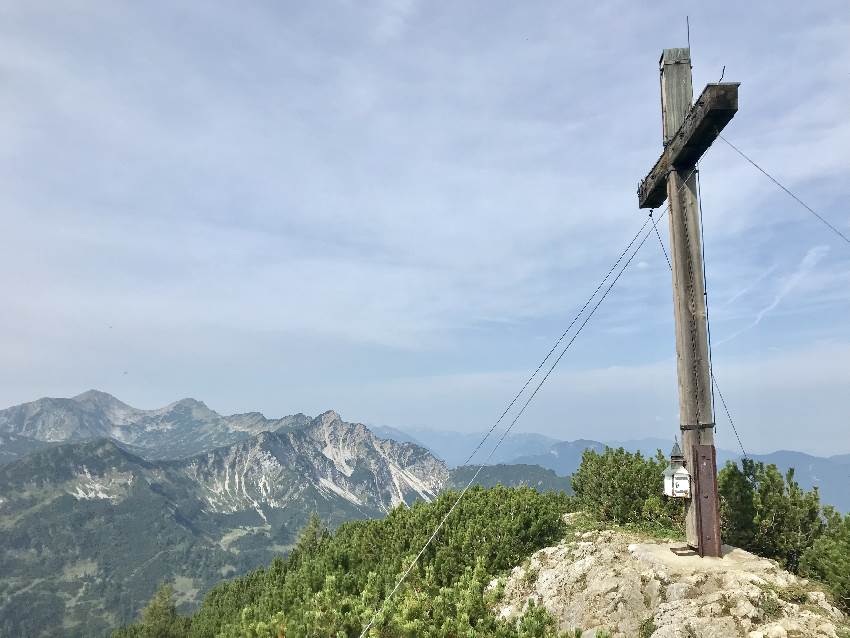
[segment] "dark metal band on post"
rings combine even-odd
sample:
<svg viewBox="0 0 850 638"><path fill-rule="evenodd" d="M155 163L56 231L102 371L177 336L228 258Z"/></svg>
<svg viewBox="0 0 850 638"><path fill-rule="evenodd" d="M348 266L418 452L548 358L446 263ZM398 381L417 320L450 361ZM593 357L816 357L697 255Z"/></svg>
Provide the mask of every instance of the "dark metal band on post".
<svg viewBox="0 0 850 638"><path fill-rule="evenodd" d="M697 430L714 429L716 424L713 422L709 423L699 424L680 424L680 431L693 430Z"/></svg>

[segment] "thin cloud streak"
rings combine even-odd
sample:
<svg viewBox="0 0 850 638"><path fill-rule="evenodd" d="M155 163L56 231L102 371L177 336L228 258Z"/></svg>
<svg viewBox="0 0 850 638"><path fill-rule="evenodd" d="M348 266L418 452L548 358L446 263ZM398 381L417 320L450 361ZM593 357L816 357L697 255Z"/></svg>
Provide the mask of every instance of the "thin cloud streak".
<svg viewBox="0 0 850 638"><path fill-rule="evenodd" d="M760 274L757 278L734 294L723 303L724 308L729 306L752 290L763 281L777 269L776 265L772 265Z"/></svg>
<svg viewBox="0 0 850 638"><path fill-rule="evenodd" d="M815 246L808 250L796 269L777 292L771 302L760 310L750 324L715 344L719 346L731 341L759 325L764 318L777 308L782 301L791 293L810 275L813 270L829 251L829 246Z"/></svg>

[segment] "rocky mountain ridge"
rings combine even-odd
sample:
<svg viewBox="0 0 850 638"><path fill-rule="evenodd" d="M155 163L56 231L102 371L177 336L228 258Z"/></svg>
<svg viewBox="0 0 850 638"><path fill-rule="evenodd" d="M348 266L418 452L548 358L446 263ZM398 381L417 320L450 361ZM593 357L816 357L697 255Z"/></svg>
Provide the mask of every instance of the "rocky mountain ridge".
<svg viewBox="0 0 850 638"><path fill-rule="evenodd" d="M328 411L300 428L261 433L250 439L187 459L181 466L186 475L200 487L211 509L222 514L253 509L266 524L273 510L286 508L293 499L301 499L307 489L330 500L341 499L369 516L387 512L395 506L420 499L431 501L442 488L448 477L446 466L417 445L381 440L363 425L344 422L335 412Z"/></svg>
<svg viewBox="0 0 850 638"><path fill-rule="evenodd" d="M223 416L210 409L200 400L184 399L154 410L138 410L104 392L91 390L72 398L45 398L0 410L0 466L46 445L104 437L111 438L133 453L147 459L185 458L250 438L264 431L299 428L311 420L301 413L272 420L257 412ZM490 463L537 465L568 477L579 465L584 449L600 451L607 445L651 455L659 448L666 452L670 442L662 439L602 442L590 440L560 441L535 433L512 433L504 441ZM791 451L778 451L773 453L750 455L754 460L777 465L782 473L794 467L796 479L804 489L818 487L823 501L844 512L850 511L850 491L846 490L850 473L850 455L837 455L827 458ZM451 468L464 461L479 442L483 434L419 429L401 430L385 426L372 426L371 430L383 439L416 444L427 449ZM718 464L740 460L739 454L718 448Z"/></svg>
<svg viewBox="0 0 850 638"><path fill-rule="evenodd" d="M269 419L257 412L224 416L210 409L202 402L188 397L157 409L145 410L132 407L105 392L90 390L71 398L44 398L0 410L0 436L14 436L20 448L26 442L31 449L48 444L106 438L113 439L146 458L155 459L183 458L245 439L263 432L303 426L310 420L301 413L277 419ZM10 452L6 452L7 461L16 457Z"/></svg>
<svg viewBox="0 0 850 638"><path fill-rule="evenodd" d="M380 438L363 425L344 421L337 413L329 411L299 425L290 424L184 458L165 460L142 458L127 444L108 438L52 444L0 467L0 635L46 636L49 628L61 627L65 636L93 636L130 621L162 581L174 582L182 611L190 610L215 582L264 564L290 548L313 511L332 527L353 519L381 517L399 504L432 499L442 490L468 481L470 467L455 477L440 460L420 446ZM532 480L542 489L560 489L562 481L547 471L531 476L513 466L494 466L482 478L488 482L521 483ZM112 412L109 419L138 427L138 413ZM2 434L7 440L27 438L17 434Z"/></svg>

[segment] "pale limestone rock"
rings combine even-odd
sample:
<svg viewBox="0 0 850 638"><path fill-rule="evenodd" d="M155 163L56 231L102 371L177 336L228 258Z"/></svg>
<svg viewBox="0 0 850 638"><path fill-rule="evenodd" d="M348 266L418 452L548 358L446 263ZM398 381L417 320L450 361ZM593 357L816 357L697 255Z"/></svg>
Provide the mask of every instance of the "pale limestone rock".
<svg viewBox="0 0 850 638"><path fill-rule="evenodd" d="M609 530L601 532L586 532L538 552L529 559L528 568L515 568L505 583L505 596L498 609L499 616L506 619L517 618L528 606L530 600L545 606L557 619L562 630L584 629L582 636L593 637L604 627L615 638L631 638L639 634L642 623L651 617L656 628L651 638L767 638L805 636L837 638L836 626L846 626L847 619L819 591L810 594L808 608L779 599L774 592L791 585L805 585L804 581L779 569L775 562L763 559L738 549L725 547L723 558L700 558L694 555L677 555L670 551L679 544L668 542L636 542L644 539ZM761 606L769 595L778 605L780 617L766 618Z"/></svg>
<svg viewBox="0 0 850 638"><path fill-rule="evenodd" d="M765 638L787 638L787 630L780 624L775 624L765 627L764 632Z"/></svg>
<svg viewBox="0 0 850 638"><path fill-rule="evenodd" d="M732 611L733 616L740 619L745 618L750 619L755 618L760 614L754 606L747 598L741 598L738 603Z"/></svg>
<svg viewBox="0 0 850 638"><path fill-rule="evenodd" d="M779 623L786 631L786 633L796 632L797 633L802 633L805 629L801 623L796 620L792 618L784 618L779 621Z"/></svg>
<svg viewBox="0 0 850 638"><path fill-rule="evenodd" d="M817 626L816 630L819 636L823 636L827 638L837 638L838 636L835 629L835 626L830 623L824 623Z"/></svg>

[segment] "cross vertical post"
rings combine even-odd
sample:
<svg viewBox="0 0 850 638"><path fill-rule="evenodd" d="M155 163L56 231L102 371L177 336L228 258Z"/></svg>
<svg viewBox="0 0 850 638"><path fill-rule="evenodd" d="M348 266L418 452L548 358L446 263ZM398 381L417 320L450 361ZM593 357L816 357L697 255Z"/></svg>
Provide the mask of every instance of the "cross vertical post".
<svg viewBox="0 0 850 638"><path fill-rule="evenodd" d="M678 386L681 438L686 468L692 476L691 498L687 502L686 527L687 543L703 556L721 556L722 548L720 539L713 409L708 345L701 229L697 188L696 163L737 110L737 83L709 84L694 105L690 53L688 48L664 49L660 62L661 85L662 129L665 150L637 191L641 208L656 208L669 199L669 223L676 340Z"/></svg>

